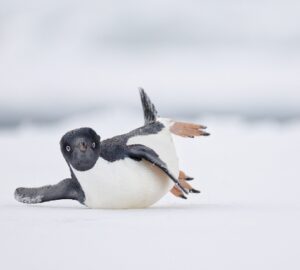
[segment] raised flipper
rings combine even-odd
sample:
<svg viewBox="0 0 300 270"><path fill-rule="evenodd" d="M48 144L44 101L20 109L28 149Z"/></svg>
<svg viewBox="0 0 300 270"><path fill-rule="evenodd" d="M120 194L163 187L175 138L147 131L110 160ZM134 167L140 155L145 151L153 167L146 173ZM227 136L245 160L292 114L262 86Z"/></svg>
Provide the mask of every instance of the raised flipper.
<svg viewBox="0 0 300 270"><path fill-rule="evenodd" d="M20 202L30 204L34 204L39 203L56 200L67 199L76 200L83 204L85 197L84 193L80 185L76 179L65 179L55 185L49 185L41 187L35 188L17 188L15 191L15 199Z"/></svg>
<svg viewBox="0 0 300 270"><path fill-rule="evenodd" d="M207 128L206 127L202 125L200 125L189 123L180 122L176 122L170 127L170 131L174 134L182 137L186 137L193 138L196 136L209 136L210 134L203 130Z"/></svg>
<svg viewBox="0 0 300 270"><path fill-rule="evenodd" d="M151 163L156 166L160 169L167 175L168 175L175 184L175 186L179 188L184 193L188 194L188 193L185 189L180 183L177 178L173 176L171 172L168 169L166 164L161 160L156 152L150 148L146 146L138 144L134 145L129 145L128 148L128 156L133 159L139 161L143 159Z"/></svg>

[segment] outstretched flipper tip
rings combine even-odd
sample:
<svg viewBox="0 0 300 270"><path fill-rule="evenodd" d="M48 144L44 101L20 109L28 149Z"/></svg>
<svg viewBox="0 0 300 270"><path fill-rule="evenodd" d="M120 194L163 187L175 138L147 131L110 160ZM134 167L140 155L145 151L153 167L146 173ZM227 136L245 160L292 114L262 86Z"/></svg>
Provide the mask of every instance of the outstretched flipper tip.
<svg viewBox="0 0 300 270"><path fill-rule="evenodd" d="M23 203L32 204L38 203L42 202L42 196L40 195L33 196L33 193L32 195L30 191L29 193L29 189L25 188L17 188L14 193L14 196L16 200Z"/></svg>

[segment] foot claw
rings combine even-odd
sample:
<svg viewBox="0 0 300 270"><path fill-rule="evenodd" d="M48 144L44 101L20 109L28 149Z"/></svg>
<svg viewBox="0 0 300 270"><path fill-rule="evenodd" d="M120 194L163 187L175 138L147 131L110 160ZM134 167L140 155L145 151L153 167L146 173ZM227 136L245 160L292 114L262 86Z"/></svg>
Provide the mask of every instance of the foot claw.
<svg viewBox="0 0 300 270"><path fill-rule="evenodd" d="M193 188L188 191L191 193L200 193L200 191Z"/></svg>

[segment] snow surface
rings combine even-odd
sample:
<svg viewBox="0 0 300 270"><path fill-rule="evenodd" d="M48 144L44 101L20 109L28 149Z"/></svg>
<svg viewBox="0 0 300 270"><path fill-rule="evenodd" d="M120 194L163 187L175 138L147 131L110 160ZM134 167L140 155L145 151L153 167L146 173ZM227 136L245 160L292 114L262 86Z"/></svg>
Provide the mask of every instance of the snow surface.
<svg viewBox="0 0 300 270"><path fill-rule="evenodd" d="M66 130L82 126L92 126L105 138L134 128L142 123L142 118L132 114L118 111L99 115L84 115L52 126L38 127L25 125L16 130L0 131L1 165L0 213L1 269L166 269L299 269L299 241L300 210L299 185L300 122L296 121L283 124L272 122L262 122L250 123L237 119L203 117L196 121L207 125L213 136L194 140L176 138L181 162L181 168L197 179L192 184L203 192L199 195L190 195L189 200L180 200L170 195L167 196L151 208L138 210L94 210L85 208L76 202L68 201L55 202L38 205L25 205L14 201L13 194L15 188L21 186L36 186L53 183L68 176L68 169L60 153L58 142Z"/></svg>

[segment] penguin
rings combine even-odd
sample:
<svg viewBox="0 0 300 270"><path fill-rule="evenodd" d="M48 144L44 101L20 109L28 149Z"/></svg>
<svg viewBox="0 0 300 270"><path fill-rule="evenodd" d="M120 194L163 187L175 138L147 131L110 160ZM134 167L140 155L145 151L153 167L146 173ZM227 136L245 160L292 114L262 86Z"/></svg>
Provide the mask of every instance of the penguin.
<svg viewBox="0 0 300 270"><path fill-rule="evenodd" d="M210 135L205 130L205 126L174 121L168 118L159 118L155 107L144 90L139 88L144 114L145 125L125 134L104 140L92 129L88 127L79 128L68 132L61 138L60 147L63 156L70 170L70 177L65 179L54 185L50 185L34 188L17 188L14 194L17 201L29 204L33 204L65 199L75 200L90 208L115 209L144 208L151 206L170 191L174 196L186 199L187 193L199 193L186 182L193 179L179 170L179 164L173 139L172 134L184 137L206 136Z"/></svg>

